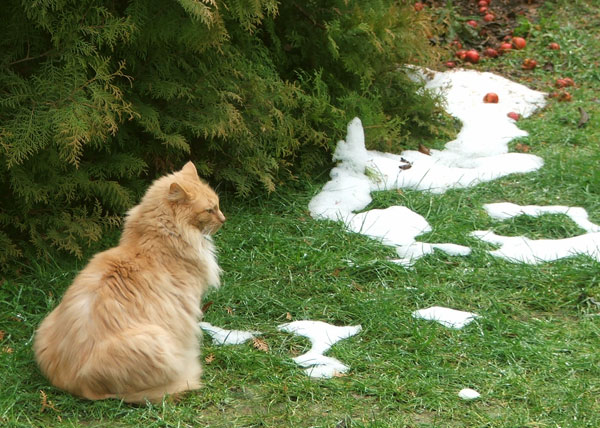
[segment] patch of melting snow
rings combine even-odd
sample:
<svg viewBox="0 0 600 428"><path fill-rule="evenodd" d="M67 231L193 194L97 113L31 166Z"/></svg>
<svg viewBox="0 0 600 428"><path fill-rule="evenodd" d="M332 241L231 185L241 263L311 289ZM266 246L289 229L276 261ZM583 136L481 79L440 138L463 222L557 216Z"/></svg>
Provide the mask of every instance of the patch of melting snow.
<svg viewBox="0 0 600 428"><path fill-rule="evenodd" d="M479 317L477 314L443 307L434 306L426 309L421 309L413 312L412 314L413 318L435 321L449 328L460 329Z"/></svg>
<svg viewBox="0 0 600 428"><path fill-rule="evenodd" d="M580 207L556 206L538 206L534 205L522 206L510 203L485 204L484 208L493 219L504 220L521 215L538 216L546 214L565 214L588 233L577 236L561 239L540 239L536 240L521 236L510 237L498 235L491 231L473 231L471 235L486 242L500 246L498 250L488 251L492 255L510 261L531 264L537 264L578 255L586 255L600 262L600 226L589 221L587 211Z"/></svg>
<svg viewBox="0 0 600 428"><path fill-rule="evenodd" d="M312 345L309 351L293 359L300 367L307 367L305 372L308 376L318 378L330 378L347 372L350 368L338 360L324 355L334 344L341 340L355 335L363 329L360 325L352 326L336 326L320 321L301 320L288 323L278 326L278 330L302 336L309 339Z"/></svg>
<svg viewBox="0 0 600 428"><path fill-rule="evenodd" d="M254 339L256 335L260 335L262 333L256 331L229 330L214 326L206 322L199 322L200 328L208 334L216 345L232 345L241 344L249 340Z"/></svg>
<svg viewBox="0 0 600 428"><path fill-rule="evenodd" d="M314 218L342 221L348 230L380 240L383 244L395 247L398 257L394 262L407 266L412 265L417 259L438 249L452 255L469 255L470 249L461 245L441 243L433 244L417 242L416 237L430 231L431 227L423 217L404 207L392 207L360 213L372 200L370 195L372 191L406 188L441 193L449 189L469 187L510 174L530 172L539 169L544 161L535 155L508 152L508 141L528 134L517 127L514 121L506 116L508 112L515 111L526 117L545 104L544 94L496 75L472 70L457 70L440 73L414 70L413 78L424 79L426 88L443 92L446 100L446 110L464 123L456 140L447 143L444 150L431 150L430 155L408 150L399 155L367 150L361 120L355 117L348 125L346 139L338 143L332 159L339 162L330 172L331 179L309 203L309 210ZM501 101L497 104L483 104L483 96L490 91L498 93Z"/></svg>
<svg viewBox="0 0 600 428"><path fill-rule="evenodd" d="M476 399L480 397L480 393L473 389L469 388L465 388L460 391L459 390L458 396L464 400L472 400Z"/></svg>

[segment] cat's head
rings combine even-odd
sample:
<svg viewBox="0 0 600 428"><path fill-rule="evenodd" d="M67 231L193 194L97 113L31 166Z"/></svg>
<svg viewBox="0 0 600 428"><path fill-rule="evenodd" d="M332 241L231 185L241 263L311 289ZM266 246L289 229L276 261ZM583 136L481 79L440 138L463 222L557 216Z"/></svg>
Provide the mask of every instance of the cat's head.
<svg viewBox="0 0 600 428"><path fill-rule="evenodd" d="M179 171L171 175L167 198L168 202L171 206L178 222L186 223L182 226L191 226L196 228L206 235L211 235L217 232L224 223L226 219L220 209L218 196L210 186L200 179L194 164L190 161Z"/></svg>

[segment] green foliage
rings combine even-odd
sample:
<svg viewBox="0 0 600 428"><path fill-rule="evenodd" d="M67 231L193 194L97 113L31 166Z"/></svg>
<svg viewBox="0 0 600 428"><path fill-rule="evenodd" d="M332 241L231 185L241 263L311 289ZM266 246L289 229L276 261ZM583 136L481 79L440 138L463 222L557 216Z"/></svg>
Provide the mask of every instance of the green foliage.
<svg viewBox="0 0 600 428"><path fill-rule="evenodd" d="M408 63L425 63L435 55L428 44L429 30L425 15L416 14L411 6L384 0L283 2L272 0L179 0L167 3L159 0L7 0L3 5L0 44L0 148L0 264L20 255L30 241L41 253L54 246L81 256L82 244L97 240L107 226L118 224L121 215L136 201L149 179L179 166L186 158L194 160L202 174L213 181L228 184L241 196L263 189L273 191L279 183L308 174L329 161L329 148L343 135L347 121L357 115L362 118L374 148L398 149L411 135L430 136L442 129L443 120L435 98L419 89L399 68Z"/></svg>

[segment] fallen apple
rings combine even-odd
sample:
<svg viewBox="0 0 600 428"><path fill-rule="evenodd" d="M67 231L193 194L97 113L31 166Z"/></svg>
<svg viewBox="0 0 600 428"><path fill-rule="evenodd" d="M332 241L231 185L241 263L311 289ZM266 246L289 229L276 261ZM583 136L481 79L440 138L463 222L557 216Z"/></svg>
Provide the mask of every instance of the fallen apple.
<svg viewBox="0 0 600 428"><path fill-rule="evenodd" d="M537 61L535 59L527 58L523 61L522 65L522 69L526 70L530 70L535 69L537 65Z"/></svg>
<svg viewBox="0 0 600 428"><path fill-rule="evenodd" d="M526 41L524 38L520 37L513 37L512 39L512 43L516 50L517 49L522 49L526 47Z"/></svg>
<svg viewBox="0 0 600 428"><path fill-rule="evenodd" d="M512 50L512 46L511 44L507 42L503 42L500 46L499 48L499 52L502 54Z"/></svg>
<svg viewBox="0 0 600 428"><path fill-rule="evenodd" d="M499 98L497 94L492 92L488 93L484 96L483 101L485 103L497 103L499 102Z"/></svg>
<svg viewBox="0 0 600 428"><path fill-rule="evenodd" d="M451 47L458 49L462 49L462 43L458 40L453 40L450 44Z"/></svg>
<svg viewBox="0 0 600 428"><path fill-rule="evenodd" d="M491 58L495 58L499 55L497 50L492 48L486 48L483 53L484 56Z"/></svg>
<svg viewBox="0 0 600 428"><path fill-rule="evenodd" d="M574 86L575 83L574 83L573 79L566 77L568 78L560 78L556 80L555 86L558 88L562 88L567 87Z"/></svg>
<svg viewBox="0 0 600 428"><path fill-rule="evenodd" d="M484 21L489 22L493 21L495 18L495 16L493 14L489 13L487 13L483 18Z"/></svg>
<svg viewBox="0 0 600 428"><path fill-rule="evenodd" d="M414 8L416 12L423 10L425 6L424 4L420 2L416 2L414 5Z"/></svg>
<svg viewBox="0 0 600 428"><path fill-rule="evenodd" d="M468 25L474 28L477 28L478 26L477 22L474 20L470 20L466 22L467 24Z"/></svg>
<svg viewBox="0 0 600 428"><path fill-rule="evenodd" d="M516 121L520 119L521 115L515 112L510 112L506 115L510 118Z"/></svg>
<svg viewBox="0 0 600 428"><path fill-rule="evenodd" d="M488 11L488 7L486 6L482 6L479 8L479 12L482 14L486 14Z"/></svg>
<svg viewBox="0 0 600 428"><path fill-rule="evenodd" d="M558 101L563 102L570 102L572 99L572 97L570 93L566 92L563 91L558 94Z"/></svg>
<svg viewBox="0 0 600 428"><path fill-rule="evenodd" d="M466 55L467 51L463 49L460 49L455 52L455 56L461 60L465 60Z"/></svg>
<svg viewBox="0 0 600 428"><path fill-rule="evenodd" d="M474 64L478 63L480 58L479 53L475 50L467 50L465 54L465 59L469 62L473 63Z"/></svg>
<svg viewBox="0 0 600 428"><path fill-rule="evenodd" d="M447 61L443 64L448 68L452 68L456 67L456 63L453 61Z"/></svg>
<svg viewBox="0 0 600 428"><path fill-rule="evenodd" d="M489 6L489 2L485 0L481 0L478 2L478 6L481 7L487 7Z"/></svg>
<svg viewBox="0 0 600 428"><path fill-rule="evenodd" d="M548 47L549 49L554 50L560 50L560 45L558 43L554 42L553 42L548 45Z"/></svg>

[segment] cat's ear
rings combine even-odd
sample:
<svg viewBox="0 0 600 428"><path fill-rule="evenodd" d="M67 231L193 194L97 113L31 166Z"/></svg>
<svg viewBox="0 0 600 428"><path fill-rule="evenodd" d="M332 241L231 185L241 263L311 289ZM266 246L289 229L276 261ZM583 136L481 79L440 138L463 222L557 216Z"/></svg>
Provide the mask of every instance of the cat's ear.
<svg viewBox="0 0 600 428"><path fill-rule="evenodd" d="M168 198L170 201L177 202L182 202L189 199L189 195L178 183L174 182L170 185L169 191Z"/></svg>
<svg viewBox="0 0 600 428"><path fill-rule="evenodd" d="M188 161L184 166L181 171L185 174L197 178L199 178L196 167L192 161Z"/></svg>

